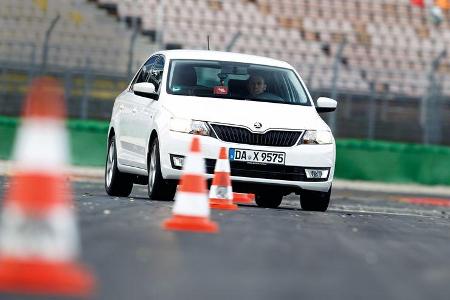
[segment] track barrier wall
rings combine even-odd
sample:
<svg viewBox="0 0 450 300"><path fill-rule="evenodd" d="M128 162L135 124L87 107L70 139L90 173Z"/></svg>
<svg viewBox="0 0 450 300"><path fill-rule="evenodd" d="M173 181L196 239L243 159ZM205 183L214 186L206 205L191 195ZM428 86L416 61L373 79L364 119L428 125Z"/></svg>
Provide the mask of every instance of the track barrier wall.
<svg viewBox="0 0 450 300"><path fill-rule="evenodd" d="M399 143L378 141L338 139L336 143L337 152L335 178L398 183L414 183L430 185L450 185L450 147ZM96 166L103 166L106 158L106 142L108 123L103 121L91 121L69 120L67 124L70 133L71 149L71 161L73 165ZM0 116L0 159L5 160L11 159L12 147L17 125L21 121L17 118Z"/></svg>
<svg viewBox="0 0 450 300"><path fill-rule="evenodd" d="M337 152L335 177L345 179L363 180L399 183L416 183L430 185L450 185L450 147L398 143L377 141L357 140L338 140L336 147Z"/></svg>
<svg viewBox="0 0 450 300"><path fill-rule="evenodd" d="M103 166L106 158L106 143L108 127L108 123L103 121L91 121L69 120L67 124L70 139L71 157L71 162L73 165L92 166ZM0 159L5 160L11 159L12 150L16 128L20 121L20 119L16 118L6 117L0 116Z"/></svg>

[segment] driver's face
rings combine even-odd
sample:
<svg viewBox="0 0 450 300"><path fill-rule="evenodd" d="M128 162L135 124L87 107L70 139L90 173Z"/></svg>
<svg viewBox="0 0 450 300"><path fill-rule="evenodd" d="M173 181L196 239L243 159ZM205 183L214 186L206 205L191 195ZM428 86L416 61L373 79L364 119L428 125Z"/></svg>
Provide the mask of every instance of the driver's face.
<svg viewBox="0 0 450 300"><path fill-rule="evenodd" d="M260 76L252 76L249 81L248 86L249 91L250 95L255 96L265 92L267 86L266 85L264 79Z"/></svg>

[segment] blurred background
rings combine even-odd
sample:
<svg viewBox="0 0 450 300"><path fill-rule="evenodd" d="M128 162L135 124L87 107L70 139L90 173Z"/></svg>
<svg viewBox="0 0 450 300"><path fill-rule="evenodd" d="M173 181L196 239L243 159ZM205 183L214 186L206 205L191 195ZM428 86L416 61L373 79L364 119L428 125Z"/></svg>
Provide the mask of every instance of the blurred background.
<svg viewBox="0 0 450 300"><path fill-rule="evenodd" d="M231 51L266 56L287 61L295 67L307 84L314 97L329 96L339 101L337 112L323 115L337 137L446 145L450 145L450 61L446 49L450 41L450 0L188 0L0 0L0 116L19 116L26 88L32 79L41 74L50 74L60 79L65 89L70 118L106 120L110 118L114 98L124 89L132 76L151 53L163 49L207 49L207 35L212 50Z"/></svg>

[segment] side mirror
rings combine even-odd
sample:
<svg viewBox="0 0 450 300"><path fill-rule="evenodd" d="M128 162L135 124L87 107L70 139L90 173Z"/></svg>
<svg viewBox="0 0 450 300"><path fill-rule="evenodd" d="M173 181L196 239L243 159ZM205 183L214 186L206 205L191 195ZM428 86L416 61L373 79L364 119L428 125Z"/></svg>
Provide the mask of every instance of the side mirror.
<svg viewBox="0 0 450 300"><path fill-rule="evenodd" d="M331 112L336 110L337 105L337 101L330 98L324 97L319 97L317 101L316 108L316 109L318 113L325 112Z"/></svg>
<svg viewBox="0 0 450 300"><path fill-rule="evenodd" d="M133 91L136 95L149 98L156 100L158 100L159 96L156 92L155 89L155 87L153 83L144 82L140 82L133 85Z"/></svg>

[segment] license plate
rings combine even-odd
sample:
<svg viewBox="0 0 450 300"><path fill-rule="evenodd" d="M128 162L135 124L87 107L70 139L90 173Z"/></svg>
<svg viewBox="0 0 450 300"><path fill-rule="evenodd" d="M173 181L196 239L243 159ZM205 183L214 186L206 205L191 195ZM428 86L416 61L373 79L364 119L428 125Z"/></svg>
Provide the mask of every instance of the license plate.
<svg viewBox="0 0 450 300"><path fill-rule="evenodd" d="M286 154L282 152L262 151L258 151L245 149L241 149L229 148L229 159L232 161L242 161L252 163L276 164L285 165L285 158Z"/></svg>

